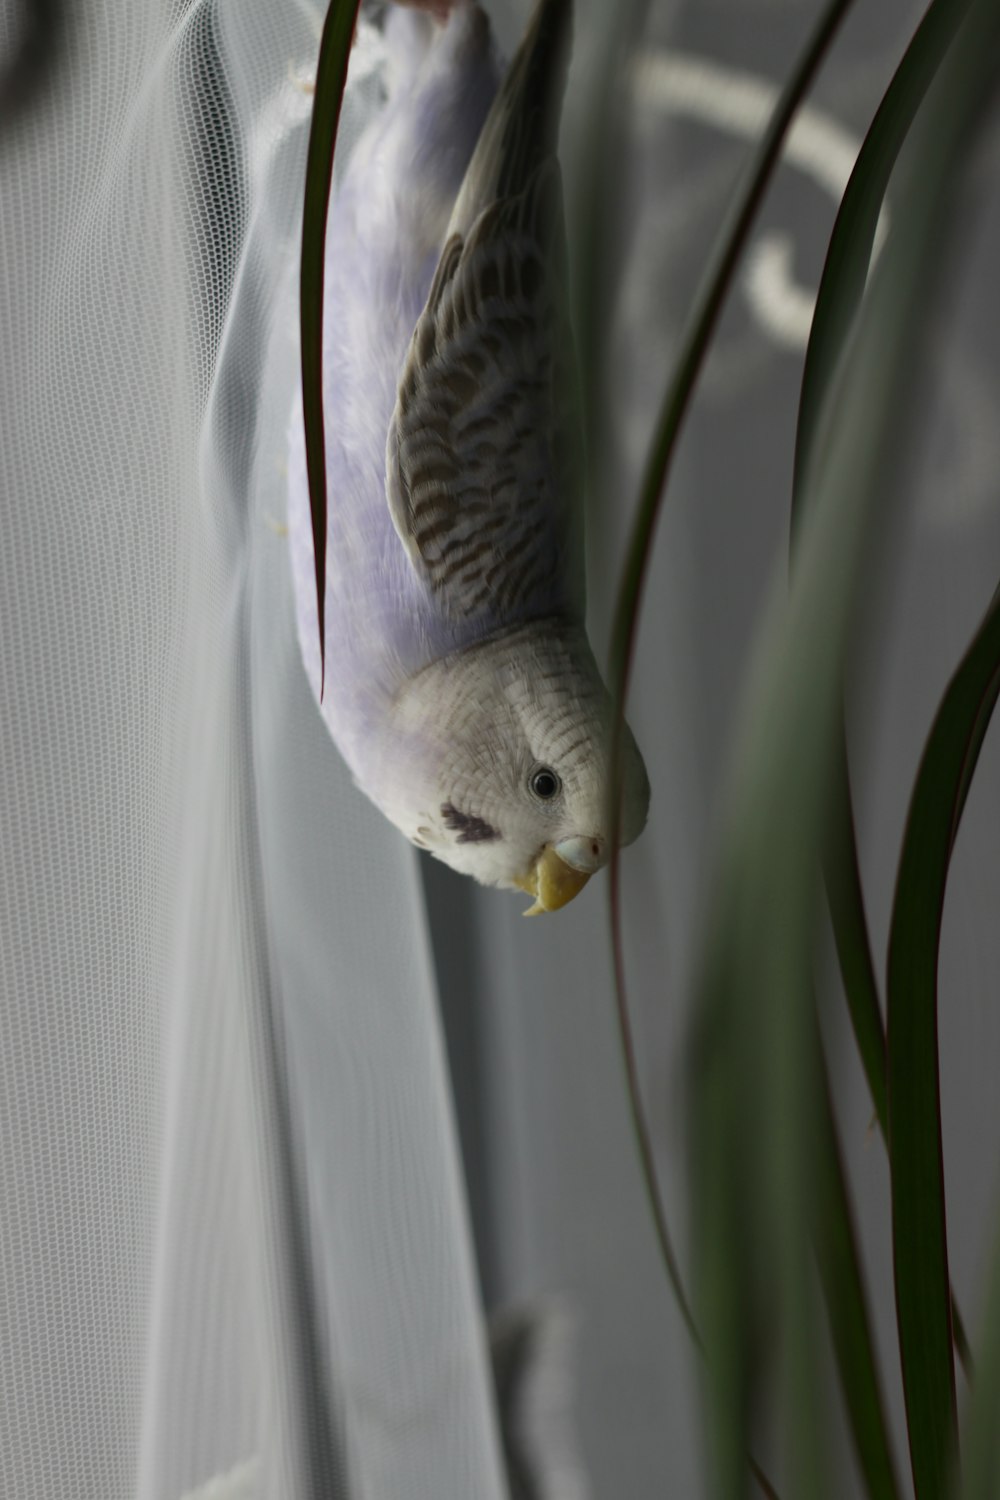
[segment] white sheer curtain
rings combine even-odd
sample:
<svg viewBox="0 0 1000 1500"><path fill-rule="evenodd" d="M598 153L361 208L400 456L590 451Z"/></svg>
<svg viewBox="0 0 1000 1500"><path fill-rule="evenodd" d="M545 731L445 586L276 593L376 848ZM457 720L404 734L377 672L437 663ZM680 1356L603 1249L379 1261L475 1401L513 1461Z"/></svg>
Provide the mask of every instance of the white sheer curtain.
<svg viewBox="0 0 1000 1500"><path fill-rule="evenodd" d="M283 453L296 369L294 278L309 99L302 87L316 53L320 14L307 4L77 0L66 8L49 72L0 133L3 543L0 552L2 819L0 1074L0 1427L0 1492L17 1500L250 1495L498 1500L504 1494L416 857L354 792L310 700L294 640L285 539ZM375 96L372 78L354 88L344 125L349 138ZM0 41L13 57L24 18L7 5Z"/></svg>

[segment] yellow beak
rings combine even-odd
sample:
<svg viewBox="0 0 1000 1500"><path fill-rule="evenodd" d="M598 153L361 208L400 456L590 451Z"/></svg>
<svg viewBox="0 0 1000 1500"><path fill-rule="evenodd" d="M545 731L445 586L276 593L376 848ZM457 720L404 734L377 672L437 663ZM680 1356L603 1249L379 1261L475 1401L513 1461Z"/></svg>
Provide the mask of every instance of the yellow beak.
<svg viewBox="0 0 1000 1500"><path fill-rule="evenodd" d="M583 888L593 872L572 867L561 858L554 848L546 847L528 876L515 882L519 889L534 897L534 904L522 914L529 916L557 910L569 903Z"/></svg>

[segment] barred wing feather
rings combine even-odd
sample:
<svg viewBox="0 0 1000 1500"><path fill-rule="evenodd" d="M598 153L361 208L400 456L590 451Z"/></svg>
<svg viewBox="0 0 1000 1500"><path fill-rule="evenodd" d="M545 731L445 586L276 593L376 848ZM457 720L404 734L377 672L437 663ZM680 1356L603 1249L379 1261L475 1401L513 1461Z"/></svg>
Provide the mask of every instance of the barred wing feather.
<svg viewBox="0 0 1000 1500"><path fill-rule="evenodd" d="M465 239L456 231L447 242L405 362L387 442L387 495L393 522L415 569L446 616L494 629L545 613L579 614L582 609L582 573L576 527L582 444L573 389L571 343L565 308L565 251L559 167L551 155L533 170L522 192L491 204L478 215Z"/></svg>

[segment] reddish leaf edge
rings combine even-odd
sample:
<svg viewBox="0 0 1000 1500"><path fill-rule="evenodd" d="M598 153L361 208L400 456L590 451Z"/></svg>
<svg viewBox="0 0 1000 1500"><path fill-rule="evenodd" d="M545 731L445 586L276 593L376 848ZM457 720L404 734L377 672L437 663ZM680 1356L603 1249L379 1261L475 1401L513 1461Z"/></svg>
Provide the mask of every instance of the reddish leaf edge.
<svg viewBox="0 0 1000 1500"><path fill-rule="evenodd" d="M610 811L609 906L616 1006L630 1102L648 1200L667 1273L692 1336L700 1343L682 1284L657 1178L638 1080L629 1010L620 914L620 843L622 804L622 756L625 707L651 547L675 447L711 338L795 113L809 89L852 0L829 0L778 100L751 158L729 216L716 240L709 269L699 288L681 345L681 353L662 402L646 466L618 592L610 658L610 676L614 708L610 747Z"/></svg>
<svg viewBox="0 0 1000 1500"><path fill-rule="evenodd" d="M662 402L647 461L616 599L609 668L613 708L609 761L610 813L609 906L615 999L626 1082L644 1184L665 1270L686 1326L699 1350L702 1345L684 1288L659 1186L637 1071L628 1001L620 913L620 845L623 781L623 736L626 704L652 544L675 448L710 342L793 119L807 93L853 0L829 0L774 108L748 163L743 181L716 241L708 270L698 290L680 346L680 355ZM748 1464L762 1491L772 1500L777 1493L752 1456Z"/></svg>

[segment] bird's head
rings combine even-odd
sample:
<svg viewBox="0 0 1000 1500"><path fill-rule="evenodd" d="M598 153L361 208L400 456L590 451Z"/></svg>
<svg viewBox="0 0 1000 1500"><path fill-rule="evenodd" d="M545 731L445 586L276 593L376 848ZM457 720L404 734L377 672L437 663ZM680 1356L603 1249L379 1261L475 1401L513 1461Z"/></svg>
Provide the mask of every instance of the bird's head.
<svg viewBox="0 0 1000 1500"><path fill-rule="evenodd" d="M530 913L555 910L569 902L609 857L608 789L611 706L583 629L565 622L539 621L437 663L407 685L396 702L390 738L381 755L380 785L370 791L391 819L418 845L484 884L520 889L535 898ZM627 726L623 746L624 785L620 842L630 844L645 827L650 787L641 755Z"/></svg>

